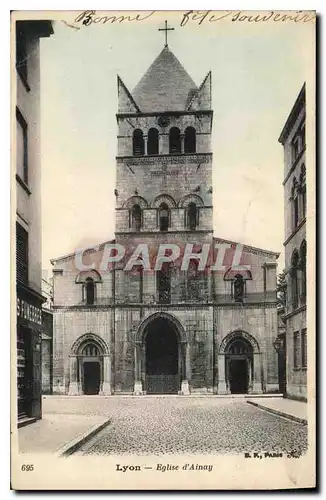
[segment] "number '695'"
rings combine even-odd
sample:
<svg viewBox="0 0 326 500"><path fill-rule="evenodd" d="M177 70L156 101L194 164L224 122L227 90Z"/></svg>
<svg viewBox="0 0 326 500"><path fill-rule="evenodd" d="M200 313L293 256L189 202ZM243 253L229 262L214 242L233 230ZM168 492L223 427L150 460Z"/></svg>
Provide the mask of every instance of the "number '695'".
<svg viewBox="0 0 326 500"><path fill-rule="evenodd" d="M21 469L23 471L33 471L34 469L34 465L32 464L22 464Z"/></svg>

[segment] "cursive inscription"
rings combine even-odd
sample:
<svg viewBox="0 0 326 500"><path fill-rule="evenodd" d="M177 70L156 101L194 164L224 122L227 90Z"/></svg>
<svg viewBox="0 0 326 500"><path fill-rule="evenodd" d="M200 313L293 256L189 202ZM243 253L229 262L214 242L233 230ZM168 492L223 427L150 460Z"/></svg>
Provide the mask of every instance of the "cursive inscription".
<svg viewBox="0 0 326 500"><path fill-rule="evenodd" d="M78 15L75 20L76 23L81 23L86 26L93 24L119 23L120 24L124 22L140 22L151 17L155 11L145 12L134 14L136 13L128 14L106 15L102 16L96 15L96 10L87 10Z"/></svg>
<svg viewBox="0 0 326 500"><path fill-rule="evenodd" d="M182 27L186 26L190 22L201 25L205 22L207 23L215 22L227 18L232 22L246 22L253 23L273 21L274 22L293 22L297 23L302 22L308 22L316 18L315 13L296 11L290 13L286 13L271 11L258 14L251 14L249 15L242 11L226 11L222 13L213 13L213 11L198 11L190 10L183 14L180 25Z"/></svg>

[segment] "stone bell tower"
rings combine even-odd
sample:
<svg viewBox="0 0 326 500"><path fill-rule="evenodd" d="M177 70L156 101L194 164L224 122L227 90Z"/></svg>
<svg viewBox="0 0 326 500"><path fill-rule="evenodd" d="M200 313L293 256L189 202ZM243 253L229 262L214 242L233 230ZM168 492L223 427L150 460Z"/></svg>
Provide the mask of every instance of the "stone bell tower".
<svg viewBox="0 0 326 500"><path fill-rule="evenodd" d="M134 249L139 243L158 246L163 243L175 243L183 247L188 243L199 245L212 242L212 168L211 135L213 113L211 109L211 73L209 72L198 88L166 43L164 47L131 93L118 76L118 94L119 100L117 117L118 129L116 167L116 241L128 249ZM170 376L167 366L161 368L163 373L150 373L148 357L149 347L136 335L144 320L154 314L158 315L163 312L178 320L185 327L184 343L178 335L178 366L175 376L179 377L175 384L175 392L188 393L192 375L197 386L212 385L209 374L212 370L209 360L202 360L205 365L205 381L201 379L201 371L190 353L193 331L205 331L209 337L212 332L212 311L205 311L200 307L210 301L210 283L208 279L195 280L179 267L168 266L160 271L144 272L128 274L117 266L115 273L115 367L116 385L121 391L148 392L170 392L165 384L163 375ZM162 390L158 390L155 380L162 374ZM206 338L203 342L213 343L212 339ZM192 370L192 363L197 367Z"/></svg>

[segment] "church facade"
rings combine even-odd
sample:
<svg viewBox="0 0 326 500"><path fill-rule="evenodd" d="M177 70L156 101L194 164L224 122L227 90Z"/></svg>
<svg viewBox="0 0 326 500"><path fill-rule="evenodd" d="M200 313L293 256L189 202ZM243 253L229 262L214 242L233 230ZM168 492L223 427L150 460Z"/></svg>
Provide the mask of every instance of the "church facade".
<svg viewBox="0 0 326 500"><path fill-rule="evenodd" d="M211 73L207 74L200 86L196 85L175 56L166 45L132 92L118 79L119 108L117 115L118 129L116 167L116 239L87 250L81 255L73 254L53 259L54 294L53 315L53 393L74 395L87 394L198 394L265 393L278 391L277 354L273 346L277 333L276 282L277 253L224 240L213 236L212 163L211 139L213 115L211 103Z"/></svg>

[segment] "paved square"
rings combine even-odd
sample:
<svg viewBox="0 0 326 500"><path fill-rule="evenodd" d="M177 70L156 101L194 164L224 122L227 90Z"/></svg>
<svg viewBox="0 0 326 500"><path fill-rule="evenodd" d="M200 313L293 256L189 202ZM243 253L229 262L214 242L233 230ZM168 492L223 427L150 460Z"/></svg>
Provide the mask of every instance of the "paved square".
<svg viewBox="0 0 326 500"><path fill-rule="evenodd" d="M94 397L45 399L43 409L47 411L70 414L102 415L112 419L111 424L81 448L77 454L127 454L152 455L197 453L204 454L234 454L254 451L287 452L297 451L304 453L307 448L307 426L268 413L250 405L243 398L224 398L204 397L200 398L174 397L133 397L113 396L108 398Z"/></svg>

